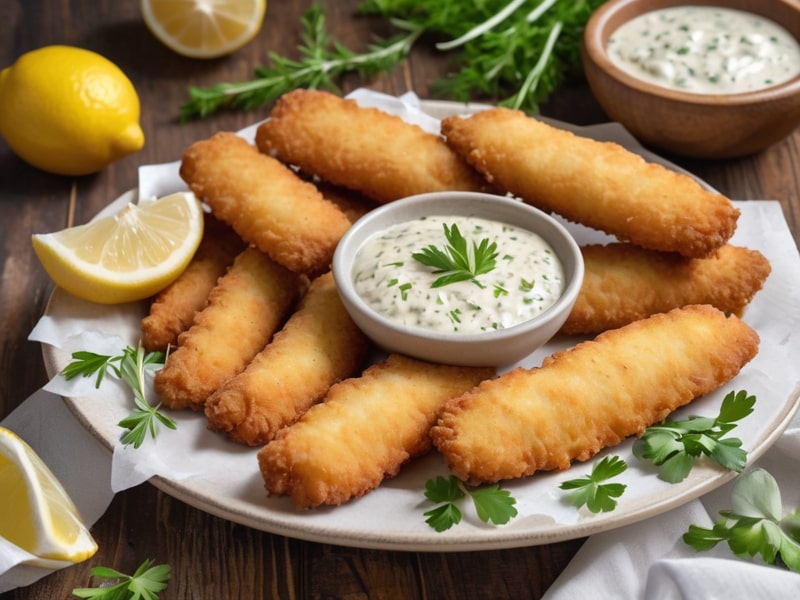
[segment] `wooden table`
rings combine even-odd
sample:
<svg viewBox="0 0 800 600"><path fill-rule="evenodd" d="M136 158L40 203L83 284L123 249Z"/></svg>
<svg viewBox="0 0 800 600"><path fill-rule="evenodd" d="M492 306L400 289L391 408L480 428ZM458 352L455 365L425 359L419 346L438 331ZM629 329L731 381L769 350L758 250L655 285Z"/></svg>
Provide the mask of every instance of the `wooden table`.
<svg viewBox="0 0 800 600"><path fill-rule="evenodd" d="M172 53L152 37L140 17L138 3L109 0L4 0L0 5L0 67L9 66L18 55L41 46L61 43L93 49L117 63L130 76L142 100L142 125L147 141L143 150L91 176L75 178L43 174L22 162L0 141L0 214L2 281L0 288L0 419L47 381L39 346L26 338L43 311L53 286L31 249L30 235L86 222L112 199L136 184L138 165L176 160L188 144L220 130L236 130L267 115L267 106L250 114L228 113L183 125L176 121L177 109L187 98L187 86L250 79L254 68L265 61L268 50L293 57L299 34L299 16L312 1L270 0L266 21L259 38L230 57L211 61L189 60ZM106 565L130 573L147 557L173 566L173 577L164 598L510 598L541 597L580 547L583 540L509 550L460 553L426 553L366 550L304 542L257 531L205 514L145 484L117 495L107 512L92 529L101 549L91 560L61 571L33 585L4 595L8 598L67 598L74 587L88 585L91 566ZM796 241L800 239L800 131L757 156L726 162L674 160L734 199L780 199ZM364 85L396 95L411 89L427 98L431 83L444 73L445 62L430 49L418 48L408 62L391 74L367 81L352 76L343 84L343 92ZM587 89L581 85L561 91L542 109L543 114L581 125L607 120ZM358 0L325 0L329 30L352 49L364 48L376 23L352 16ZM379 22L377 32L387 34L386 25Z"/></svg>

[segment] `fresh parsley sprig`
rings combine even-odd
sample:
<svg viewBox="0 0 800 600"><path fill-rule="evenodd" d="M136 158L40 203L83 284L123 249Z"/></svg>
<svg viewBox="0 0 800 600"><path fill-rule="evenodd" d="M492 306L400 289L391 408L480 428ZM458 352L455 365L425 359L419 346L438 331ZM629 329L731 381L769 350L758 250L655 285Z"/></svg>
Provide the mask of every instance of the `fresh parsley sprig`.
<svg viewBox="0 0 800 600"><path fill-rule="evenodd" d="M118 378L125 382L132 389L135 409L117 424L128 431L122 436L122 443L127 446L132 444L136 448L140 447L149 433L152 438L156 437L160 424L172 430L177 426L174 420L159 411L161 404L152 405L147 401L146 378L164 366L165 354L161 352L146 352L140 345L137 349L127 346L118 356L103 355L87 351L77 351L72 354L72 361L63 368L62 375L68 380L81 376L87 377L96 376L95 387L98 388L109 369Z"/></svg>
<svg viewBox="0 0 800 600"><path fill-rule="evenodd" d="M72 594L79 598L94 600L158 600L160 592L166 588L171 572L171 566L164 564L152 566L153 560L149 558L140 565L132 576L107 567L94 567L91 571L92 575L101 579L121 581L113 585L105 585L89 588L76 588L72 590Z"/></svg>
<svg viewBox="0 0 800 600"><path fill-rule="evenodd" d="M440 505L424 513L427 518L425 522L438 532L444 531L461 522L462 512L457 505L467 496L471 497L478 516L485 523L504 524L517 515L516 501L507 490L501 489L498 484L481 487L469 487L456 477L452 475L446 478L441 475L426 482L425 496L431 501Z"/></svg>
<svg viewBox="0 0 800 600"><path fill-rule="evenodd" d="M496 267L496 259L498 255L497 243L485 238L478 242L473 240L471 248L455 223L451 226L443 224L444 233L447 243L443 249L431 244L421 250L412 254L414 259L424 265L434 268L434 274L442 274L431 285L432 289L463 281L471 281L480 287L484 287L476 278L491 271Z"/></svg>
<svg viewBox="0 0 800 600"><path fill-rule="evenodd" d="M586 477L568 480L561 483L560 488L571 492L567 497L570 502L579 508L585 504L592 513L613 511L617 504L617 500L625 491L627 485L619 483L604 483L627 470L627 463L618 456L607 456L594 465L590 474Z"/></svg>
<svg viewBox="0 0 800 600"><path fill-rule="evenodd" d="M742 557L752 557L759 554L767 564L781 564L793 571L800 573L800 508L784 517L780 489L774 477L763 469L755 469L743 475L735 482L732 493L733 509L720 511L721 518L710 530L692 524L682 538L685 543L698 551L711 549L721 542L726 542L733 553Z"/></svg>
<svg viewBox="0 0 800 600"><path fill-rule="evenodd" d="M633 449L634 456L643 460L649 460L660 467L659 478L675 484L685 479L699 456L706 455L722 466L740 473L746 464L747 453L741 448L741 441L737 438L724 438L722 437L736 427L736 422L750 414L757 399L745 391L729 392L724 398L717 418L701 417L691 417L685 420L675 421L665 420L662 424L650 426L641 437L634 442Z"/></svg>

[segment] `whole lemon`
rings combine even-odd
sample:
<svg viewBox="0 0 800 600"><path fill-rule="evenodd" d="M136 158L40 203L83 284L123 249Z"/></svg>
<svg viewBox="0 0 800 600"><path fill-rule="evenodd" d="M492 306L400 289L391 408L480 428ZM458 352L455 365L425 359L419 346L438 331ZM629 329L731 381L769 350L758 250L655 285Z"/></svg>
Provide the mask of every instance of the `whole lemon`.
<svg viewBox="0 0 800 600"><path fill-rule="evenodd" d="M144 136L139 124L140 108L139 99L133 84L115 64L95 52L70 46L54 45L33 50L20 56L14 64L0 71L0 133L14 153L30 164L44 171L65 175L83 175L97 172L112 162L141 149L144 143Z"/></svg>

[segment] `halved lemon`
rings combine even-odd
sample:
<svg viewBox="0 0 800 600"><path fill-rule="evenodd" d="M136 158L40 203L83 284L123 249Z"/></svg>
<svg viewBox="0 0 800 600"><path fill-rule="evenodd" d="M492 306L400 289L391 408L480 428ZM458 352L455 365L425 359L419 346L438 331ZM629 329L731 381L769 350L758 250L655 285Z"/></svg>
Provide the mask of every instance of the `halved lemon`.
<svg viewBox="0 0 800 600"><path fill-rule="evenodd" d="M155 37L172 50L182 55L193 58L215 58L234 52L254 38L260 30L265 16L267 0L142 0L141 7L144 21Z"/></svg>
<svg viewBox="0 0 800 600"><path fill-rule="evenodd" d="M12 431L0 426L0 521L0 535L17 546L38 557L28 563L46 567L54 565L52 561L81 562L94 555L99 547L82 521L77 509L65 490L47 466L29 445Z"/></svg>
<svg viewBox="0 0 800 600"><path fill-rule="evenodd" d="M34 249L42 265L56 284L74 295L89 301L104 304L123 303L147 298L164 288L183 272L194 254L202 238L204 221L202 205L191 192L180 192L159 199L138 204L129 203L118 214L105 217L83 225L67 228L54 233L32 235Z"/></svg>

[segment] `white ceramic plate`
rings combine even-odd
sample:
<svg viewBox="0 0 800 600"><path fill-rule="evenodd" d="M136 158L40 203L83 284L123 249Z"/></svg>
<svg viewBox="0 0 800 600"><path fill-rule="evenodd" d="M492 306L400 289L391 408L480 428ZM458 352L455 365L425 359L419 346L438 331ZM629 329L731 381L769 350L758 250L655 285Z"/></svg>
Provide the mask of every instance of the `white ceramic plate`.
<svg viewBox="0 0 800 600"><path fill-rule="evenodd" d="M226 519L272 533L312 541L358 547L422 551L486 550L550 543L585 536L643 520L690 501L732 479L736 474L701 460L684 482L670 485L658 479L655 468L632 457L630 440L562 473L545 473L503 484L517 500L518 516L505 526L485 525L465 506L463 523L439 534L425 524L423 512L433 507L423 496L425 480L448 472L440 456L433 454L406 466L399 476L382 484L377 490L339 507L297 511L286 498L267 498L255 458L257 449L243 448L206 429L203 414L176 411L177 432L166 431L159 437L157 455L172 463L164 470L172 475L151 477L154 486L194 507ZM800 340L785 333L800 328L800 301L796 292L797 253L778 204L772 202L737 202L742 212L734 243L758 249L774 263L771 277L743 316L761 335L761 348L757 357L728 385L682 409L676 416L715 415L726 392L744 389L758 397L755 410L734 432L742 441L751 462L763 454L787 426L800 402L797 369L790 359L800 351ZM566 504L558 487L562 481L589 473L594 462L609 454L618 454L630 464L619 480L628 486L615 511L595 515ZM135 346L139 336L139 321L148 308L144 303L99 308L56 289L46 313L66 323L81 324L109 336L118 336ZM115 424L130 411L130 397L121 387L113 387L101 397L65 399L89 432L111 450L122 432ZM43 353L49 374L54 375L69 362L68 352L44 344ZM544 356L578 342L574 339L556 339L523 362L526 366L538 365ZM423 107L437 117L454 112L465 113L465 105L424 101ZM580 243L603 241L606 235L567 223ZM576 129L590 137L614 139L620 131L605 127ZM668 164L623 135L618 141L652 160ZM102 214L112 213L137 196L133 190L114 201ZM765 236L765 227L774 230Z"/></svg>

